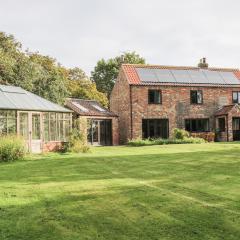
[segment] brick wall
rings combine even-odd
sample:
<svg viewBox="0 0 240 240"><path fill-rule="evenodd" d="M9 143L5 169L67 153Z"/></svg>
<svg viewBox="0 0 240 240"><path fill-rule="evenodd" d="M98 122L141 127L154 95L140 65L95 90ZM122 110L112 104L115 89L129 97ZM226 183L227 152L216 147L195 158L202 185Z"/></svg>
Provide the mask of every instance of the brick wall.
<svg viewBox="0 0 240 240"><path fill-rule="evenodd" d="M119 129L120 133L119 142L122 143L126 142L127 140L131 138L130 124L130 87L126 79L124 72L121 70L117 79L114 87L111 94L110 101L110 110L115 113L119 116Z"/></svg>
<svg viewBox="0 0 240 240"><path fill-rule="evenodd" d="M232 91L240 91L240 88L216 87L207 87L161 86L145 86L133 85L131 90L132 94L132 119L133 123L132 130L132 138L142 138L142 118L165 118L169 119L169 135L172 136L172 128L185 128L185 119L190 118L209 118L210 122L210 131L215 131L215 121L214 114L218 108L225 105L232 104ZM120 143L125 143L131 136L131 122L130 91L130 87L123 72L120 72L119 76L114 87L111 97L111 111L119 115ZM158 89L162 91L162 104L148 104L148 89ZM190 104L190 90L202 90L203 94L203 104L195 105Z"/></svg>
<svg viewBox="0 0 240 240"><path fill-rule="evenodd" d="M48 143L44 143L43 146L43 152L48 152L61 151L63 149L64 143L62 142L46 142Z"/></svg>

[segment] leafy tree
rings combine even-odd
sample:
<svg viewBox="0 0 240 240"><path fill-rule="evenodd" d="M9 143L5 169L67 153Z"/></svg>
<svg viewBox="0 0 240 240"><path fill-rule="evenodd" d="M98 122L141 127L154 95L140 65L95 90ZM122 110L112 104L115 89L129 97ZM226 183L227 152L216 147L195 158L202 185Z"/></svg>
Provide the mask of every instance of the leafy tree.
<svg viewBox="0 0 240 240"><path fill-rule="evenodd" d="M107 94L108 98L109 97L113 87L116 79L118 75L119 71L120 68L123 63L136 64L145 64L145 59L141 57L135 52L126 52L121 55L107 60L102 59L97 62L97 64L91 74L91 78L96 84L98 90L102 92Z"/></svg>
<svg viewBox="0 0 240 240"><path fill-rule="evenodd" d="M30 59L33 67L32 70L32 75L34 75L33 86L33 92L45 98L53 101L60 104L64 103L65 98L68 96L67 81L67 70L56 62L56 60L50 57L41 55L36 53L29 54Z"/></svg>
<svg viewBox="0 0 240 240"><path fill-rule="evenodd" d="M70 69L68 73L68 89L72 97L84 99L91 99L95 100L99 102L104 106L107 107L108 105L108 100L105 94L101 92L97 91L96 84L91 81L90 80L87 76L84 71L83 71L79 68L73 68L75 69Z"/></svg>
<svg viewBox="0 0 240 240"><path fill-rule="evenodd" d="M7 35L0 31L0 83L12 85L19 86L25 89L33 92L39 95L57 103L63 103L64 99L67 95L67 77L66 70L57 63L56 60L51 58L47 56L43 56L37 53L32 53L24 52L20 43L16 41L12 35Z"/></svg>
<svg viewBox="0 0 240 240"><path fill-rule="evenodd" d="M98 91L95 83L92 82L80 68L67 69L62 66L54 59L48 56L44 56L38 53L25 52L22 49L21 43L17 42L13 36L0 32L0 84L6 84L19 86L25 89L52 101L61 104L64 102L65 98L69 96L86 99L94 99L106 106L108 105L108 101L106 95Z"/></svg>

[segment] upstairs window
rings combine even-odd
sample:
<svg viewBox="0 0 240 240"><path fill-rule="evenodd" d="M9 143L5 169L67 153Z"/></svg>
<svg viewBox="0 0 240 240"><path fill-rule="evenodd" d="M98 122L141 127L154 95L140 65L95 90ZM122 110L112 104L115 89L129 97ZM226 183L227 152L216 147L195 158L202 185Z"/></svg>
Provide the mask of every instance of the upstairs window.
<svg viewBox="0 0 240 240"><path fill-rule="evenodd" d="M162 99L161 92L160 90L149 90L148 93L148 103L151 104L160 104L162 103Z"/></svg>
<svg viewBox="0 0 240 240"><path fill-rule="evenodd" d="M240 104L240 92L233 92L232 99L233 97L233 103Z"/></svg>
<svg viewBox="0 0 240 240"><path fill-rule="evenodd" d="M186 119L185 122L185 129L190 132L208 132L209 130L209 119Z"/></svg>
<svg viewBox="0 0 240 240"><path fill-rule="evenodd" d="M203 95L201 90L191 90L190 94L191 104L202 104L203 102Z"/></svg>

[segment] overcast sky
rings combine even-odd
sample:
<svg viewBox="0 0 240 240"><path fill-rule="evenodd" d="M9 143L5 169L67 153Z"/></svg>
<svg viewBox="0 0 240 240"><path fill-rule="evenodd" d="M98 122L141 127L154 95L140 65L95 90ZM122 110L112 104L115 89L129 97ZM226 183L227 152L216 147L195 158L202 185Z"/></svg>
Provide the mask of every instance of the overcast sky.
<svg viewBox="0 0 240 240"><path fill-rule="evenodd" d="M239 12L240 6L240 1L236 0L146 0L0 0L0 30L13 35L23 44L24 48L28 48L32 51L38 51L42 54L49 55L56 58L59 62L68 67L80 67L89 74L99 59L113 57L125 51L135 51L145 58L148 63L166 65L196 65L201 57L207 57L210 66L231 67L240 67L240 16Z"/></svg>

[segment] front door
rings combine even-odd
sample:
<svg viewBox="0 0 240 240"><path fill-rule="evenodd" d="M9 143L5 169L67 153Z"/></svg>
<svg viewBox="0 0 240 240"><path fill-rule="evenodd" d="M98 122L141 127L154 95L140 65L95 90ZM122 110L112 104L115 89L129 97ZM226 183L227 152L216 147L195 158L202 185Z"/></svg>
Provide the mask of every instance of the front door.
<svg viewBox="0 0 240 240"><path fill-rule="evenodd" d="M106 119L101 120L95 119L89 121L90 125L90 126L88 130L88 142L93 145L101 145L103 146L108 145L112 145L112 120Z"/></svg>
<svg viewBox="0 0 240 240"><path fill-rule="evenodd" d="M233 127L232 125L233 133L233 141L240 141L240 118L233 118L232 121Z"/></svg>
<svg viewBox="0 0 240 240"><path fill-rule="evenodd" d="M32 113L32 126L31 143L31 151L34 153L41 153L42 151L41 147L42 143L41 138L41 120L40 113Z"/></svg>
<svg viewBox="0 0 240 240"><path fill-rule="evenodd" d="M99 121L100 123L100 145L104 146L108 146L112 145L112 120L101 120Z"/></svg>

